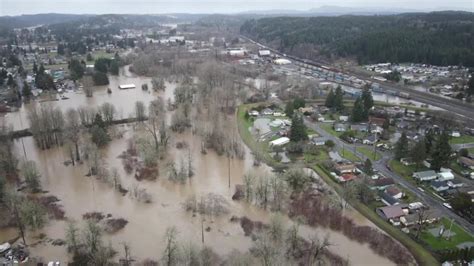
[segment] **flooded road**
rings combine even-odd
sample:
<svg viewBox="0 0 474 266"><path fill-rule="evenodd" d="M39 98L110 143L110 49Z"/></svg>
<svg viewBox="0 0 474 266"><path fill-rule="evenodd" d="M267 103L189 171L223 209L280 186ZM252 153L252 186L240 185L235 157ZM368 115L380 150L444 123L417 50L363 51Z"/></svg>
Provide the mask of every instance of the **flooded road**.
<svg viewBox="0 0 474 266"><path fill-rule="evenodd" d="M163 241L166 228L175 226L179 232L178 238L181 243L192 242L201 246L201 220L199 216L193 217L191 213L184 210L183 203L191 196L199 197L211 193L221 195L228 201L230 213L216 218L205 220L204 227L211 227L211 232L205 232L205 244L211 247L218 254L224 256L234 250L245 252L252 246L251 238L245 236L240 224L229 221L232 216L246 216L251 219L266 222L270 221L271 213L244 202L235 202L231 200L236 184L242 184L242 177L250 171L260 174L270 174L270 169L266 166L254 167L252 156L247 148L244 160L230 159L231 185L230 189L228 183L228 161L226 157L218 155L210 149L206 155L201 154L201 137L187 133L174 135L169 146L169 154L167 159L159 162L159 178L155 181L137 181L133 175L125 172L119 155L127 148L127 140L134 137L136 133L133 124L117 126L125 133L123 138L113 140L103 150L105 166L109 169L117 168L123 187L130 190L135 186L146 189L152 196L152 204L139 203L128 195L123 196L109 185L93 177L86 177L87 165L65 166L63 162L69 158L61 147L48 150L41 150L37 148L32 137L23 138L28 160L34 160L40 171L42 188L60 199L68 219L82 222L82 215L93 211L111 214L113 218L123 218L129 221L123 229L114 234L104 234L104 244L110 243L119 253L116 259L122 255L121 243L127 243L132 247L132 256L138 260L150 258L158 261L165 247ZM107 94L106 87L97 88L93 98L86 98L83 94L72 92L67 94L70 99L52 102L63 109L84 105L97 106L104 102L111 102L126 118L133 110L135 101L140 100L146 104L160 93L165 99L173 97L173 88L177 85L168 83L166 91L157 93L141 91L141 84L149 83L150 79L137 77L129 73L125 76L111 78L112 95ZM394 265L389 260L376 254L367 246L351 240L342 234L327 229L302 226L301 235L307 237L317 232L321 237L328 233L332 245L329 250L350 260L352 265ZM166 161L173 161L179 164L181 158L187 156L189 149L177 149L175 144L179 141L186 141L192 155L195 175L184 184L170 181L167 177ZM57 260L64 262L70 259L65 246L55 246L48 243L34 246L30 248L32 255L44 258L44 261ZM64 239L66 222L51 220L41 231L27 233L29 244L38 241L36 237L43 232L49 239ZM14 117L23 116L23 126L26 127L26 106L16 113L12 113L3 119L14 122L16 130L20 125ZM357 224L372 225L368 220L356 212L346 212ZM16 236L15 229L0 230L0 242ZM135 83L137 89L120 91L115 87L125 83ZM20 159L24 160L21 141L15 140L15 147ZM292 223L286 217L287 226Z"/></svg>

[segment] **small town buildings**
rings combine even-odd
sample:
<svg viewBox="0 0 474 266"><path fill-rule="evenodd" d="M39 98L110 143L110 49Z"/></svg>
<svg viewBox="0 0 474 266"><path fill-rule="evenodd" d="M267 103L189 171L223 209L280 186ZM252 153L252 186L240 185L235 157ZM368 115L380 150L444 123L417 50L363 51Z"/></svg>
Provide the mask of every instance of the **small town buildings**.
<svg viewBox="0 0 474 266"><path fill-rule="evenodd" d="M429 171L424 171L412 173L414 178L419 180L420 181L427 181L434 180L438 177L437 176L436 172L432 170L427 170Z"/></svg>
<svg viewBox="0 0 474 266"><path fill-rule="evenodd" d="M326 141L328 141L328 138L324 137L313 137L311 141L317 146L321 146L325 145Z"/></svg>
<svg viewBox="0 0 474 266"><path fill-rule="evenodd" d="M400 203L399 200L393 197L385 192L383 192L380 194L381 200L385 205L389 206L398 205Z"/></svg>
<svg viewBox="0 0 474 266"><path fill-rule="evenodd" d="M334 126L333 125L335 131L338 132L345 132L347 130L347 126L345 124L339 123L335 123Z"/></svg>
<svg viewBox="0 0 474 266"><path fill-rule="evenodd" d="M361 132L368 132L368 125L366 124L353 124L350 126L351 130Z"/></svg>
<svg viewBox="0 0 474 266"><path fill-rule="evenodd" d="M260 112L264 115L273 115L274 111L273 110L269 108L266 108L264 109Z"/></svg>
<svg viewBox="0 0 474 266"><path fill-rule="evenodd" d="M385 118L376 117L372 116L369 116L369 124L377 125L378 126L382 127L384 124L386 120Z"/></svg>
<svg viewBox="0 0 474 266"><path fill-rule="evenodd" d="M387 221L389 221L393 224L395 225L399 225L399 218L405 216L405 212L403 211L402 207L398 205L393 205L395 206L389 206L378 208L376 209L376 213L382 218Z"/></svg>
<svg viewBox="0 0 474 266"><path fill-rule="evenodd" d="M351 181L357 178L357 176L355 174L351 173L345 173L338 176L338 180L343 183L346 182Z"/></svg>
<svg viewBox="0 0 474 266"><path fill-rule="evenodd" d="M251 110L249 113L250 116L254 116L255 117L259 115L259 112L256 110Z"/></svg>
<svg viewBox="0 0 474 266"><path fill-rule="evenodd" d="M452 172L441 172L437 174L438 177L438 181L444 181L453 180L454 178L454 176Z"/></svg>
<svg viewBox="0 0 474 266"><path fill-rule="evenodd" d="M347 173L353 173L357 172L357 168L354 164L348 163L338 163L340 164L336 164L335 169L338 173L342 174Z"/></svg>
<svg viewBox="0 0 474 266"><path fill-rule="evenodd" d="M414 211L420 209L424 207L423 203L419 202L412 202L414 203L410 203L409 202L408 207L410 211Z"/></svg>
<svg viewBox="0 0 474 266"><path fill-rule="evenodd" d="M291 64L291 61L287 59L279 58L277 60L276 58L273 62L278 65L284 65Z"/></svg>
<svg viewBox="0 0 474 266"><path fill-rule="evenodd" d="M472 170L474 170L474 160L467 157L460 157L458 160L459 164L464 167L468 168Z"/></svg>
<svg viewBox="0 0 474 266"><path fill-rule="evenodd" d="M377 138L374 135L371 135L367 136L367 137L363 139L362 143L368 145L372 145L376 143L377 142Z"/></svg>
<svg viewBox="0 0 474 266"><path fill-rule="evenodd" d="M269 145L272 146L281 146L286 144L290 142L290 139L287 137L281 137L283 138L279 138L275 140L269 142Z"/></svg>
<svg viewBox="0 0 474 266"><path fill-rule="evenodd" d="M342 115L340 116L339 117L339 121L346 122L349 120L349 116L346 116Z"/></svg>
<svg viewBox="0 0 474 266"><path fill-rule="evenodd" d="M270 50L259 50L258 53L259 56L262 57L267 57L271 55L271 54Z"/></svg>
<svg viewBox="0 0 474 266"><path fill-rule="evenodd" d="M119 85L119 89L132 89L136 88L135 84L122 84L124 85Z"/></svg>
<svg viewBox="0 0 474 266"><path fill-rule="evenodd" d="M391 185L393 186L388 187L385 191L385 193L386 193L392 197L396 199L401 199L403 196L403 192L395 186Z"/></svg>
<svg viewBox="0 0 474 266"><path fill-rule="evenodd" d="M459 188L464 186L464 184L461 180L457 179L453 179L448 181L447 182L448 186L451 188Z"/></svg>
<svg viewBox="0 0 474 266"><path fill-rule="evenodd" d="M391 186L395 184L395 182L392 178L388 177L382 177L377 179L371 180L371 189L384 190Z"/></svg>
<svg viewBox="0 0 474 266"><path fill-rule="evenodd" d="M431 186L435 191L439 192L447 190L450 188L447 182L445 181L433 181L431 182Z"/></svg>
<svg viewBox="0 0 474 266"><path fill-rule="evenodd" d="M300 110L298 111L304 114L312 114L314 111L313 107L301 107L297 110Z"/></svg>

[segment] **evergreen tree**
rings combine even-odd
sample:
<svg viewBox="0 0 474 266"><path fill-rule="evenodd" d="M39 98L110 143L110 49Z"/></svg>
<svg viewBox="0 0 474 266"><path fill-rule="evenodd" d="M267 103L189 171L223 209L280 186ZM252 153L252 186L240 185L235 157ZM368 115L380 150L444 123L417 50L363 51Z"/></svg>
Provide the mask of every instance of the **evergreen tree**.
<svg viewBox="0 0 474 266"><path fill-rule="evenodd" d="M302 107L306 107L305 106L306 103L304 99L298 97L293 100L293 109L298 109Z"/></svg>
<svg viewBox="0 0 474 266"><path fill-rule="evenodd" d="M408 140L406 135L405 132L403 132L400 138L395 145L395 149L394 151L395 155L395 159L399 160L407 156L409 148L408 145Z"/></svg>
<svg viewBox="0 0 474 266"><path fill-rule="evenodd" d="M99 71L95 71L93 75L93 78L94 84L99 86L102 85L107 85L109 84L109 80L106 73L104 72Z"/></svg>
<svg viewBox="0 0 474 266"><path fill-rule="evenodd" d="M419 141L412 147L412 148L410 152L410 156L412 160L416 165L417 169L421 166L423 162L427 157L425 140L423 139Z"/></svg>
<svg viewBox="0 0 474 266"><path fill-rule="evenodd" d="M289 117L293 117L294 112L294 108L293 103L292 101L288 101L286 104L285 109L285 114Z"/></svg>
<svg viewBox="0 0 474 266"><path fill-rule="evenodd" d="M12 87L16 87L16 83L15 80L14 80L12 75L8 75L7 84L8 86Z"/></svg>
<svg viewBox="0 0 474 266"><path fill-rule="evenodd" d="M368 159L364 162L363 169L364 173L370 176L374 174L371 160L369 159Z"/></svg>
<svg viewBox="0 0 474 266"><path fill-rule="evenodd" d="M443 132L439 137L433 150L431 168L435 170L439 170L441 167L450 165L449 164L449 163L452 151L451 147L449 143L449 136L447 132L443 130Z"/></svg>
<svg viewBox="0 0 474 266"><path fill-rule="evenodd" d="M361 122L367 120L367 114L365 111L361 98L357 98L355 102L354 101L354 106L352 110L352 114L351 118L353 122Z"/></svg>
<svg viewBox="0 0 474 266"><path fill-rule="evenodd" d="M83 77L84 73L84 67L79 60L75 59L71 59L70 64L69 62L69 67L71 79L75 81Z"/></svg>
<svg viewBox="0 0 474 266"><path fill-rule="evenodd" d="M435 136L432 130L428 130L425 134L424 140L425 144L425 149L427 154L429 155L431 154L435 139Z"/></svg>
<svg viewBox="0 0 474 266"><path fill-rule="evenodd" d="M370 92L369 86L365 86L362 92L361 99L362 97L363 104L366 112L368 113L370 109L374 106L374 102L371 91Z"/></svg>
<svg viewBox="0 0 474 266"><path fill-rule="evenodd" d="M34 74L37 74L38 70L38 68L36 62L36 60L33 64L33 69L32 70Z"/></svg>
<svg viewBox="0 0 474 266"><path fill-rule="evenodd" d="M110 73L113 75L118 75L119 73L119 64L118 59L115 59L111 61L110 66Z"/></svg>
<svg viewBox="0 0 474 266"><path fill-rule="evenodd" d="M293 114L292 123L290 130L290 140L293 142L297 142L301 141L308 140L308 137L302 116L297 113Z"/></svg>
<svg viewBox="0 0 474 266"><path fill-rule="evenodd" d="M341 111L344 110L343 95L342 89L340 85L336 88L336 90L334 98L334 107L337 111Z"/></svg>
<svg viewBox="0 0 474 266"><path fill-rule="evenodd" d="M32 93L30 87L26 81L24 81L22 93L24 98L25 97L28 100L32 95Z"/></svg>
<svg viewBox="0 0 474 266"><path fill-rule="evenodd" d="M470 74L472 75L471 76L468 82L467 94L470 96L474 95L474 72Z"/></svg>
<svg viewBox="0 0 474 266"><path fill-rule="evenodd" d="M328 94L326 98L325 105L328 108L333 108L335 104L335 96L333 90L331 89Z"/></svg>

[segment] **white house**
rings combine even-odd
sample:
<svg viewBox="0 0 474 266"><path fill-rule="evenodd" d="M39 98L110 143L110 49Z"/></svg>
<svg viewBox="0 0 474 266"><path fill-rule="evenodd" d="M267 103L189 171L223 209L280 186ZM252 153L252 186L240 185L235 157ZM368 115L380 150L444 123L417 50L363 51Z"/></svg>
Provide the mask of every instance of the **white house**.
<svg viewBox="0 0 474 266"><path fill-rule="evenodd" d="M269 145L272 146L281 146L286 144L290 142L290 139L287 137L284 137L277 139L269 142Z"/></svg>
<svg viewBox="0 0 474 266"><path fill-rule="evenodd" d="M270 50L260 50L259 49L258 54L260 57L270 56L271 53Z"/></svg>
<svg viewBox="0 0 474 266"><path fill-rule="evenodd" d="M437 174L439 182L440 181L444 181L453 180L454 178L454 176L452 172L441 172Z"/></svg>
<svg viewBox="0 0 474 266"><path fill-rule="evenodd" d="M438 177L437 176L436 172L432 170L428 170L428 171L417 172L413 173L413 177L421 181L427 181L434 180Z"/></svg>

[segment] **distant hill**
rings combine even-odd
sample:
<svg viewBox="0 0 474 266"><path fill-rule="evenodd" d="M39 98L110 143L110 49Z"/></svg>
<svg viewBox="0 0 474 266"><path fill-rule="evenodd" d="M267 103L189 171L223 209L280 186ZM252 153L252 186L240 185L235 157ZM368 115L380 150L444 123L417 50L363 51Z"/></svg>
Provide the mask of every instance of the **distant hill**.
<svg viewBox="0 0 474 266"><path fill-rule="evenodd" d="M91 15L82 15L62 14L51 13L47 14L24 15L18 16L0 16L0 25L11 28L21 28L34 26L39 25L43 25L60 23L72 21L77 20L83 18L89 17Z"/></svg>
<svg viewBox="0 0 474 266"><path fill-rule="evenodd" d="M266 43L284 52L312 59L329 59L337 57L352 57L357 59L361 64L377 62L415 62L439 65L455 65L462 64L466 66L474 67L474 17L474 13L466 12L448 12L416 13L410 13L394 15L360 16L351 15L332 17L279 17L255 19L246 21L241 27L241 33L250 37Z"/></svg>

